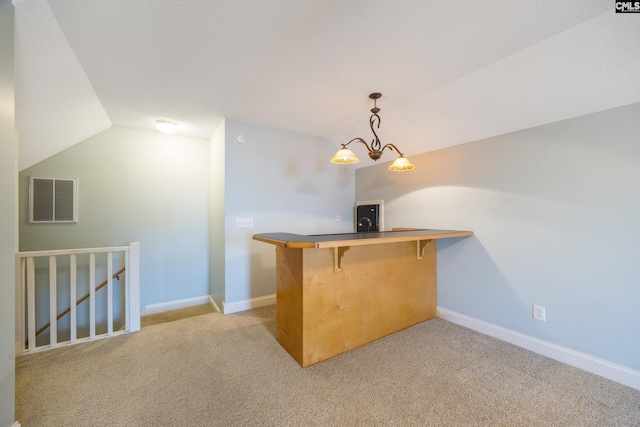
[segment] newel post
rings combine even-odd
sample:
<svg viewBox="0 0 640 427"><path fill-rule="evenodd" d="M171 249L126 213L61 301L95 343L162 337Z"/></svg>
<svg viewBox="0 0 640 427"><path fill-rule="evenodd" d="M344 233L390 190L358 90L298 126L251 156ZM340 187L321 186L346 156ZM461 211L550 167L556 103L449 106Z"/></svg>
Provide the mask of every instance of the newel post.
<svg viewBox="0 0 640 427"><path fill-rule="evenodd" d="M129 295L129 304L127 305L129 309L128 324L129 322L129 332L140 331L140 242L134 242L129 245L129 265L127 269L128 271Z"/></svg>
<svg viewBox="0 0 640 427"><path fill-rule="evenodd" d="M16 254L15 269L15 292L16 308L15 313L16 317L15 354L18 355L24 352L25 332L25 303L24 298L25 290L24 275L25 263L24 259Z"/></svg>

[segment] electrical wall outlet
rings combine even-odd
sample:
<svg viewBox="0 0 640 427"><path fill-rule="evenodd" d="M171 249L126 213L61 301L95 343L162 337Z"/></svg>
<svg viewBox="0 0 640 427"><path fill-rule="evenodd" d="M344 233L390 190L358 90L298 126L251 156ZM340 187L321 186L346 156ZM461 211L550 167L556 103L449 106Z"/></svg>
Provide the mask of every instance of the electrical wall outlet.
<svg viewBox="0 0 640 427"><path fill-rule="evenodd" d="M341 221L341 217L340 215L336 215L336 223L340 223Z"/></svg>
<svg viewBox="0 0 640 427"><path fill-rule="evenodd" d="M545 306L533 305L533 319L541 321L546 321Z"/></svg>
<svg viewBox="0 0 640 427"><path fill-rule="evenodd" d="M253 218L237 218L236 221L236 227L239 228L252 228L253 226Z"/></svg>

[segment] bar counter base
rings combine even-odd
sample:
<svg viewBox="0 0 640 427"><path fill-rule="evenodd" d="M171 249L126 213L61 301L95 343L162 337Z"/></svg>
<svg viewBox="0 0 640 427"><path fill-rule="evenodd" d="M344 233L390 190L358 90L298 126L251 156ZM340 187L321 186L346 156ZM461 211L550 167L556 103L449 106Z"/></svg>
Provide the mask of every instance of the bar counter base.
<svg viewBox="0 0 640 427"><path fill-rule="evenodd" d="M432 318L436 316L436 240L430 240L422 249L421 259L417 257L416 242L405 242L347 247L343 251L340 262L341 268L336 272L335 248L315 249L301 249L276 246L277 280L277 326L279 342L301 366L306 367Z"/></svg>

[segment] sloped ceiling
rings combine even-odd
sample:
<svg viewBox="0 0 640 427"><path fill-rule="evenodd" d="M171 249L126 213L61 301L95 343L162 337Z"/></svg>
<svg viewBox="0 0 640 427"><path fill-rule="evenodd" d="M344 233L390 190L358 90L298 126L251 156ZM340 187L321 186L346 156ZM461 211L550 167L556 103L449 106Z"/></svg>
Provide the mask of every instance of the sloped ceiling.
<svg viewBox="0 0 640 427"><path fill-rule="evenodd" d="M640 14L615 14L613 2L598 0L477 1L373 0L189 0L14 0L16 11L16 125L20 133L20 170L111 126L154 130L154 118L167 117L180 122L179 134L209 138L224 117L271 126L330 139L336 146L356 136L369 140L370 92L383 92L378 104L382 121L379 134L383 142L394 142L407 156L640 101L640 48Z"/></svg>

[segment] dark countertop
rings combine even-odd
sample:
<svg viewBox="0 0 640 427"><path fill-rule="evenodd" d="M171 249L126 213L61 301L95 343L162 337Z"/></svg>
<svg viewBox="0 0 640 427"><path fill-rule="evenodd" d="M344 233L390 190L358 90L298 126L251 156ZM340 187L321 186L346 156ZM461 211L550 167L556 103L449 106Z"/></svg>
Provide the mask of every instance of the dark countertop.
<svg viewBox="0 0 640 427"><path fill-rule="evenodd" d="M266 233L257 234L253 235L253 239L267 243L292 248L325 248L351 246L388 243L407 241L429 240L447 238L452 238L469 236L474 235L472 231L441 230L433 229L414 229L402 228L391 231L351 233L328 234L314 235L302 235L284 232Z"/></svg>

